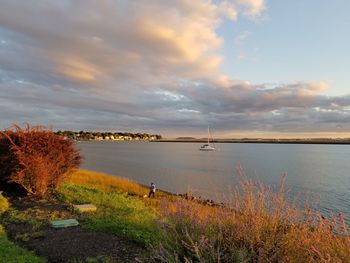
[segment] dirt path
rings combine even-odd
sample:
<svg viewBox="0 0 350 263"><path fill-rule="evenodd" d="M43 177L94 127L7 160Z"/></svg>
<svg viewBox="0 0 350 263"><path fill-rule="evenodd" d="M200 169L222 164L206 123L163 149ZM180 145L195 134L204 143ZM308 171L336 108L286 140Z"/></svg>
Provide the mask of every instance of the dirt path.
<svg viewBox="0 0 350 263"><path fill-rule="evenodd" d="M107 257L113 260L113 262L138 262L146 252L145 248L127 239L110 234L91 230L84 229L79 226L59 229L54 229L46 224L38 225L26 222L16 222L16 220L4 220L4 225L9 238L16 243L23 247L36 253L36 254L45 258L50 262L83 262L90 258L103 257ZM12 200L12 207L29 217L33 214L37 218L50 218L52 212L63 218L76 218L76 215L72 214L68 205L58 202L41 201L28 197Z"/></svg>

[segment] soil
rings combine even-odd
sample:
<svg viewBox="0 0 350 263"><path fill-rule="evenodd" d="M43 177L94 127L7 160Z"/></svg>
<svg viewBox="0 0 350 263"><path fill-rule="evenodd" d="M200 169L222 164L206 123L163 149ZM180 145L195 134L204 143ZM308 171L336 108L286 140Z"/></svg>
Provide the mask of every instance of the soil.
<svg viewBox="0 0 350 263"><path fill-rule="evenodd" d="M143 246L127 239L110 234L92 230L85 229L79 226L55 229L46 224L40 225L36 227L28 223L4 222L4 226L10 240L23 247L48 260L48 262L83 262L90 258L102 257L107 257L114 262L141 262L144 258L147 251ZM50 218L53 212L61 218L77 218L77 214L72 214L70 206L58 201L44 201L29 196L27 197L16 197L11 200L12 207L28 215L34 212L33 216L43 218Z"/></svg>

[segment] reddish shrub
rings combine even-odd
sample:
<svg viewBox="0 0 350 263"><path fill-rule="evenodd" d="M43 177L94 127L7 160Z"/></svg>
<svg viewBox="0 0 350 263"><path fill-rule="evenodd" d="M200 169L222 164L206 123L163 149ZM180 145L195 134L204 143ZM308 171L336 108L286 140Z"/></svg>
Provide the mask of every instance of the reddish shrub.
<svg viewBox="0 0 350 263"><path fill-rule="evenodd" d="M59 183L73 170L79 167L82 159L78 151L74 146L73 142L59 135L55 135L52 131L39 126L31 127L28 124L25 129L15 125L10 129L0 132L0 180L7 182L13 182L18 184L22 187L29 193L36 195L43 196L50 190L56 188Z"/></svg>

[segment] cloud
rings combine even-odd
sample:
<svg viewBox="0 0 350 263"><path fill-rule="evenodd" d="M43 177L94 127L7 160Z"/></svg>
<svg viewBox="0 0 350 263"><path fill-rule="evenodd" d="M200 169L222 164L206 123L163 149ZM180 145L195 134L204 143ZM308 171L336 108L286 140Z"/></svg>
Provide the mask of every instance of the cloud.
<svg viewBox="0 0 350 263"><path fill-rule="evenodd" d="M28 43L19 47L17 51L24 57L29 53L38 58L45 59L50 66L51 75L60 77L73 82L101 82L105 85L111 84L111 78L140 79L149 78L156 82L162 78L174 74L189 78L215 78L219 66L223 58L218 51L224 40L215 32L221 21L222 7L204 0L197 1L195 5L190 1L180 1L174 4L170 1L126 1L119 3L115 1L65 1L61 4L54 1L45 2L33 0L29 0L24 3L19 1L5 1L0 11L0 24L5 30L18 35L16 40L25 39Z"/></svg>
<svg viewBox="0 0 350 263"><path fill-rule="evenodd" d="M236 37L234 41L236 43L234 44L241 45L250 37L251 33L252 32L246 31L243 32Z"/></svg>
<svg viewBox="0 0 350 263"><path fill-rule="evenodd" d="M266 7L265 6L265 1L263 0L238 0L238 2L239 4L244 6L245 7L244 14L253 17L255 17L259 15L263 12Z"/></svg>
<svg viewBox="0 0 350 263"><path fill-rule="evenodd" d="M233 80L220 72L220 66L224 58L221 48L225 40L216 32L225 18L234 21L242 16L257 17L265 8L265 2L256 0L209 1L205 0L191 1L181 0L176 2L168 0L132 1L93 0L79 1L41 1L37 0L17 1L2 1L0 12L0 106L1 128L7 127L14 122L31 122L47 125L52 124L58 129L139 130L169 134L202 130L209 123L222 132L238 130L293 131L332 131L341 124L342 129L349 129L350 97L326 97L324 92L329 88L325 82L252 85L246 81ZM250 32L244 32L236 40L241 43L249 37Z"/></svg>

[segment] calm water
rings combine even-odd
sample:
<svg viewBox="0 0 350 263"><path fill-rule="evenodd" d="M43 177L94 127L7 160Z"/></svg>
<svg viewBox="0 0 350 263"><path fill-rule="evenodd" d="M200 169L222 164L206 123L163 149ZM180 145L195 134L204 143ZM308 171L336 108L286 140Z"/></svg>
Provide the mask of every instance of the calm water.
<svg viewBox="0 0 350 263"><path fill-rule="evenodd" d="M155 182L157 187L172 192L184 193L189 190L197 195L217 200L221 200L230 193L230 188L234 187L238 181L236 170L237 165L241 164L247 175L269 184L278 185L282 174L287 173L286 185L294 193L301 192L307 194L312 200L319 199L319 209L327 214L332 212L336 213L343 212L349 220L350 216L350 146L344 145L319 145L265 144L217 144L219 150L214 152L203 152L198 150L201 144L195 143L160 143L138 142L82 142L77 144L85 158L82 168L98 171L129 178L142 184L149 185L151 181Z"/></svg>

